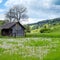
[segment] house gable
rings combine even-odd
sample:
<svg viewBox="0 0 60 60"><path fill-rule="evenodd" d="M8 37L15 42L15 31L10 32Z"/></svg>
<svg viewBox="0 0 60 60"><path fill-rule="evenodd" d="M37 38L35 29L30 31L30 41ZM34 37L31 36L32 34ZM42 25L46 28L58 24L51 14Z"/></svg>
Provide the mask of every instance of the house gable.
<svg viewBox="0 0 60 60"><path fill-rule="evenodd" d="M5 34L7 35L9 32L10 35L15 36L24 36L25 34L24 30L26 29L18 22L11 22L13 23L8 23L3 25L1 28L2 34L4 32L5 33L4 36ZM7 33L7 34L6 34L6 29L7 30L9 30ZM10 34L10 32L11 32L11 33Z"/></svg>
<svg viewBox="0 0 60 60"><path fill-rule="evenodd" d="M15 24L12 28L13 37L15 33L16 35L17 36L23 36L24 34L24 27L23 29L21 25L17 23L18 24Z"/></svg>

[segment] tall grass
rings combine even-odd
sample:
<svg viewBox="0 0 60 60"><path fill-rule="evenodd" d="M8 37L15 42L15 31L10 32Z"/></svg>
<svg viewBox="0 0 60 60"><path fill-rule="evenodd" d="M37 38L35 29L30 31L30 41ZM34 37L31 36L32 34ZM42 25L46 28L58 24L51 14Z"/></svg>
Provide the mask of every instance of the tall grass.
<svg viewBox="0 0 60 60"><path fill-rule="evenodd" d="M13 38L15 39L11 38L0 38L0 42L1 40L0 45L0 60L59 60L60 58L60 38L45 38L41 37L39 38Z"/></svg>
<svg viewBox="0 0 60 60"><path fill-rule="evenodd" d="M60 38L60 33L28 33L27 32L26 37L47 37L48 38L49 37L54 38L52 37L56 38Z"/></svg>

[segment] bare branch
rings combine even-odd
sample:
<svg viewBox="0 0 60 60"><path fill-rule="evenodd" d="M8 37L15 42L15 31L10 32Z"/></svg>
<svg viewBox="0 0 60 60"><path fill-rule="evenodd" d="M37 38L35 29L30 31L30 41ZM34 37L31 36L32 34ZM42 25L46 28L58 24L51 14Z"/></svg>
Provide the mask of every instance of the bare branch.
<svg viewBox="0 0 60 60"><path fill-rule="evenodd" d="M6 13L6 18L8 18L11 22L13 20L13 21L17 20L18 21L21 19L27 18L27 16L25 12L26 12L26 8L25 7L21 5L22 6L17 5L13 7L9 10L10 11ZM12 19L16 19L14 20Z"/></svg>

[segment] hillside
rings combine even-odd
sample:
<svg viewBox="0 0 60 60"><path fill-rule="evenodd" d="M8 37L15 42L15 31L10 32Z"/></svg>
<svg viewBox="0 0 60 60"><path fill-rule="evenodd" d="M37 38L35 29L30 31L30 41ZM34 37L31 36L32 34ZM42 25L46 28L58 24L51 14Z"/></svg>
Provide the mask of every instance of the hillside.
<svg viewBox="0 0 60 60"><path fill-rule="evenodd" d="M46 24L52 24L53 25L58 23L59 25L60 23L60 18L57 18L53 19L43 20L37 23L29 24L30 26L35 25L36 27L36 25L41 27L42 26Z"/></svg>
<svg viewBox="0 0 60 60"><path fill-rule="evenodd" d="M60 18L50 19L49 20L42 20L43 21L37 22L37 23L29 24L31 30L36 30L36 29L39 29L40 30L41 28L44 28L44 26L47 26L50 29L51 27L54 28L53 31L54 31L54 29L56 30L58 29L60 31L59 29L58 26L60 27ZM55 28L56 28L56 29ZM52 32L52 31L51 31Z"/></svg>
<svg viewBox="0 0 60 60"><path fill-rule="evenodd" d="M53 30L49 33L60 33L60 25L55 25L57 26L53 26Z"/></svg>
<svg viewBox="0 0 60 60"><path fill-rule="evenodd" d="M6 22L4 21L0 20L0 26Z"/></svg>

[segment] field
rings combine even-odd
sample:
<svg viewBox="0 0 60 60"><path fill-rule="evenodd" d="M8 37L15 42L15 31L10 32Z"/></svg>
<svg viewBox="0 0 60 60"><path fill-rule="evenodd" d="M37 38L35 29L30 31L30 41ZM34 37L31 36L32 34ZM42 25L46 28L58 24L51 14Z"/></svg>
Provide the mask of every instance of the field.
<svg viewBox="0 0 60 60"><path fill-rule="evenodd" d="M31 37L29 38L27 37L25 38L0 38L0 60L60 60L60 38L56 38L52 37L54 38L48 37L50 38L44 37L45 38L41 37L37 38L39 37L33 37L35 38Z"/></svg>
<svg viewBox="0 0 60 60"><path fill-rule="evenodd" d="M37 30L34 31L36 32L30 33L26 33L26 36L24 37L15 37L17 38L11 37L6 37L0 36L0 60L60 60L60 25L55 25L57 26L54 26L52 31L48 33L43 33L37 32Z"/></svg>

